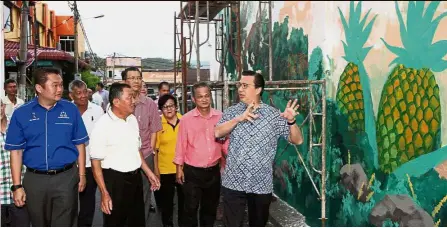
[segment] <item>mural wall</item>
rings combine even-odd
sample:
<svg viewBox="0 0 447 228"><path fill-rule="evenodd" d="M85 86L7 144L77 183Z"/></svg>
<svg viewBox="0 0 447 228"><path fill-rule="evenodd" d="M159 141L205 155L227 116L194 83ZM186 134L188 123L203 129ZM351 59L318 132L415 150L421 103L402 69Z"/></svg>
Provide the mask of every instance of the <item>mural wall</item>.
<svg viewBox="0 0 447 228"><path fill-rule="evenodd" d="M304 79L325 79L327 83L327 187L327 208L328 226L447 226L447 155L447 126L445 118L447 111L447 2L343 2L279 1L273 3L273 80ZM275 193L307 217L305 222L312 226L320 226L320 202L309 177L299 161L296 150L281 140L275 163ZM243 1L241 5L242 44L244 69L260 70L268 79L268 41L267 24L258 22L260 18L266 21L268 17L267 9L262 6L259 12L259 2ZM265 102L272 100L278 108L284 109L288 98L296 96L304 102L304 97L288 91L264 95ZM236 66L232 55L227 53L226 74L231 81L236 79ZM305 124L304 129L306 143L298 147L307 164L309 161L308 128ZM321 122L316 121L317 134L313 134L314 142L320 139ZM316 167L320 167L319 158L321 151L315 150L313 161ZM305 119L309 110L302 110L298 124ZM321 181L319 175L313 173L312 178L319 187ZM227 19L225 30L228 36L229 23Z"/></svg>

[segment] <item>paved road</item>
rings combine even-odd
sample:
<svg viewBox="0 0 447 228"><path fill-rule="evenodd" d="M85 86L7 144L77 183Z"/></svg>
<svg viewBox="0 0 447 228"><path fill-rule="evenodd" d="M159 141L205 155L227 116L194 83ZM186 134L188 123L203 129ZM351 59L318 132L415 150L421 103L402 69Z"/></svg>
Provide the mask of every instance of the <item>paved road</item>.
<svg viewBox="0 0 447 228"><path fill-rule="evenodd" d="M102 219L102 213L100 207L100 194L99 190L97 190L96 195L96 211L94 216L93 225L95 227L102 227L103 222ZM153 227L162 227L161 219L158 209L156 213L151 213L151 217L150 219L151 221L150 226ZM178 226L177 221L177 206L175 203L174 216L174 226ZM221 221L216 221L215 226L218 227L223 227L223 222ZM247 214L246 210L245 217L244 226L248 226ZM154 206L156 205L155 202L154 196L152 195L151 199ZM269 221L267 225L267 227L273 227L274 225Z"/></svg>

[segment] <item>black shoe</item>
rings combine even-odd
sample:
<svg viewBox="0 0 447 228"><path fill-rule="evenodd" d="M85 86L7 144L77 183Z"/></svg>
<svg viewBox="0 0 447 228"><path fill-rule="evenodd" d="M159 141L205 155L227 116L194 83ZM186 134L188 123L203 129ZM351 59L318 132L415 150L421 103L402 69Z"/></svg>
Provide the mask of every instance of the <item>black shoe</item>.
<svg viewBox="0 0 447 228"><path fill-rule="evenodd" d="M150 205L149 211L153 213L157 212L156 211L155 207L152 205Z"/></svg>

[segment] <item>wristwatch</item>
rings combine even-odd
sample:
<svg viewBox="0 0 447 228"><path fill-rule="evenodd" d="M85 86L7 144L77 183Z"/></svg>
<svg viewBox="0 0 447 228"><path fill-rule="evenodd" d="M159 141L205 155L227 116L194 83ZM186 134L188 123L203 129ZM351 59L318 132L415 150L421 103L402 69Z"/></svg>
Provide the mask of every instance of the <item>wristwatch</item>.
<svg viewBox="0 0 447 228"><path fill-rule="evenodd" d="M12 185L11 188L12 193L13 192L20 188L24 188L23 187L22 185Z"/></svg>
<svg viewBox="0 0 447 228"><path fill-rule="evenodd" d="M287 124L290 126L294 125L296 123L296 119L292 122L288 122L287 120Z"/></svg>

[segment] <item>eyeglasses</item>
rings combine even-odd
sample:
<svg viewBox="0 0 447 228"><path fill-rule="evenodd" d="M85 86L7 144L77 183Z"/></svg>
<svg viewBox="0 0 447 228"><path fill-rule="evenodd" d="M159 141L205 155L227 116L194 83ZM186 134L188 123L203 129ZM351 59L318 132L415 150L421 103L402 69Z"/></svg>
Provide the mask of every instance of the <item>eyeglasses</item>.
<svg viewBox="0 0 447 228"><path fill-rule="evenodd" d="M175 105L166 105L162 107L164 109L162 110L166 110L170 109L175 108Z"/></svg>
<svg viewBox="0 0 447 228"><path fill-rule="evenodd" d="M136 81L142 80L142 77L128 77L127 80Z"/></svg>
<svg viewBox="0 0 447 228"><path fill-rule="evenodd" d="M251 85L255 87L257 87L253 84L250 84L237 82L236 85L237 88L239 89L241 86L243 89L247 89L249 85Z"/></svg>

